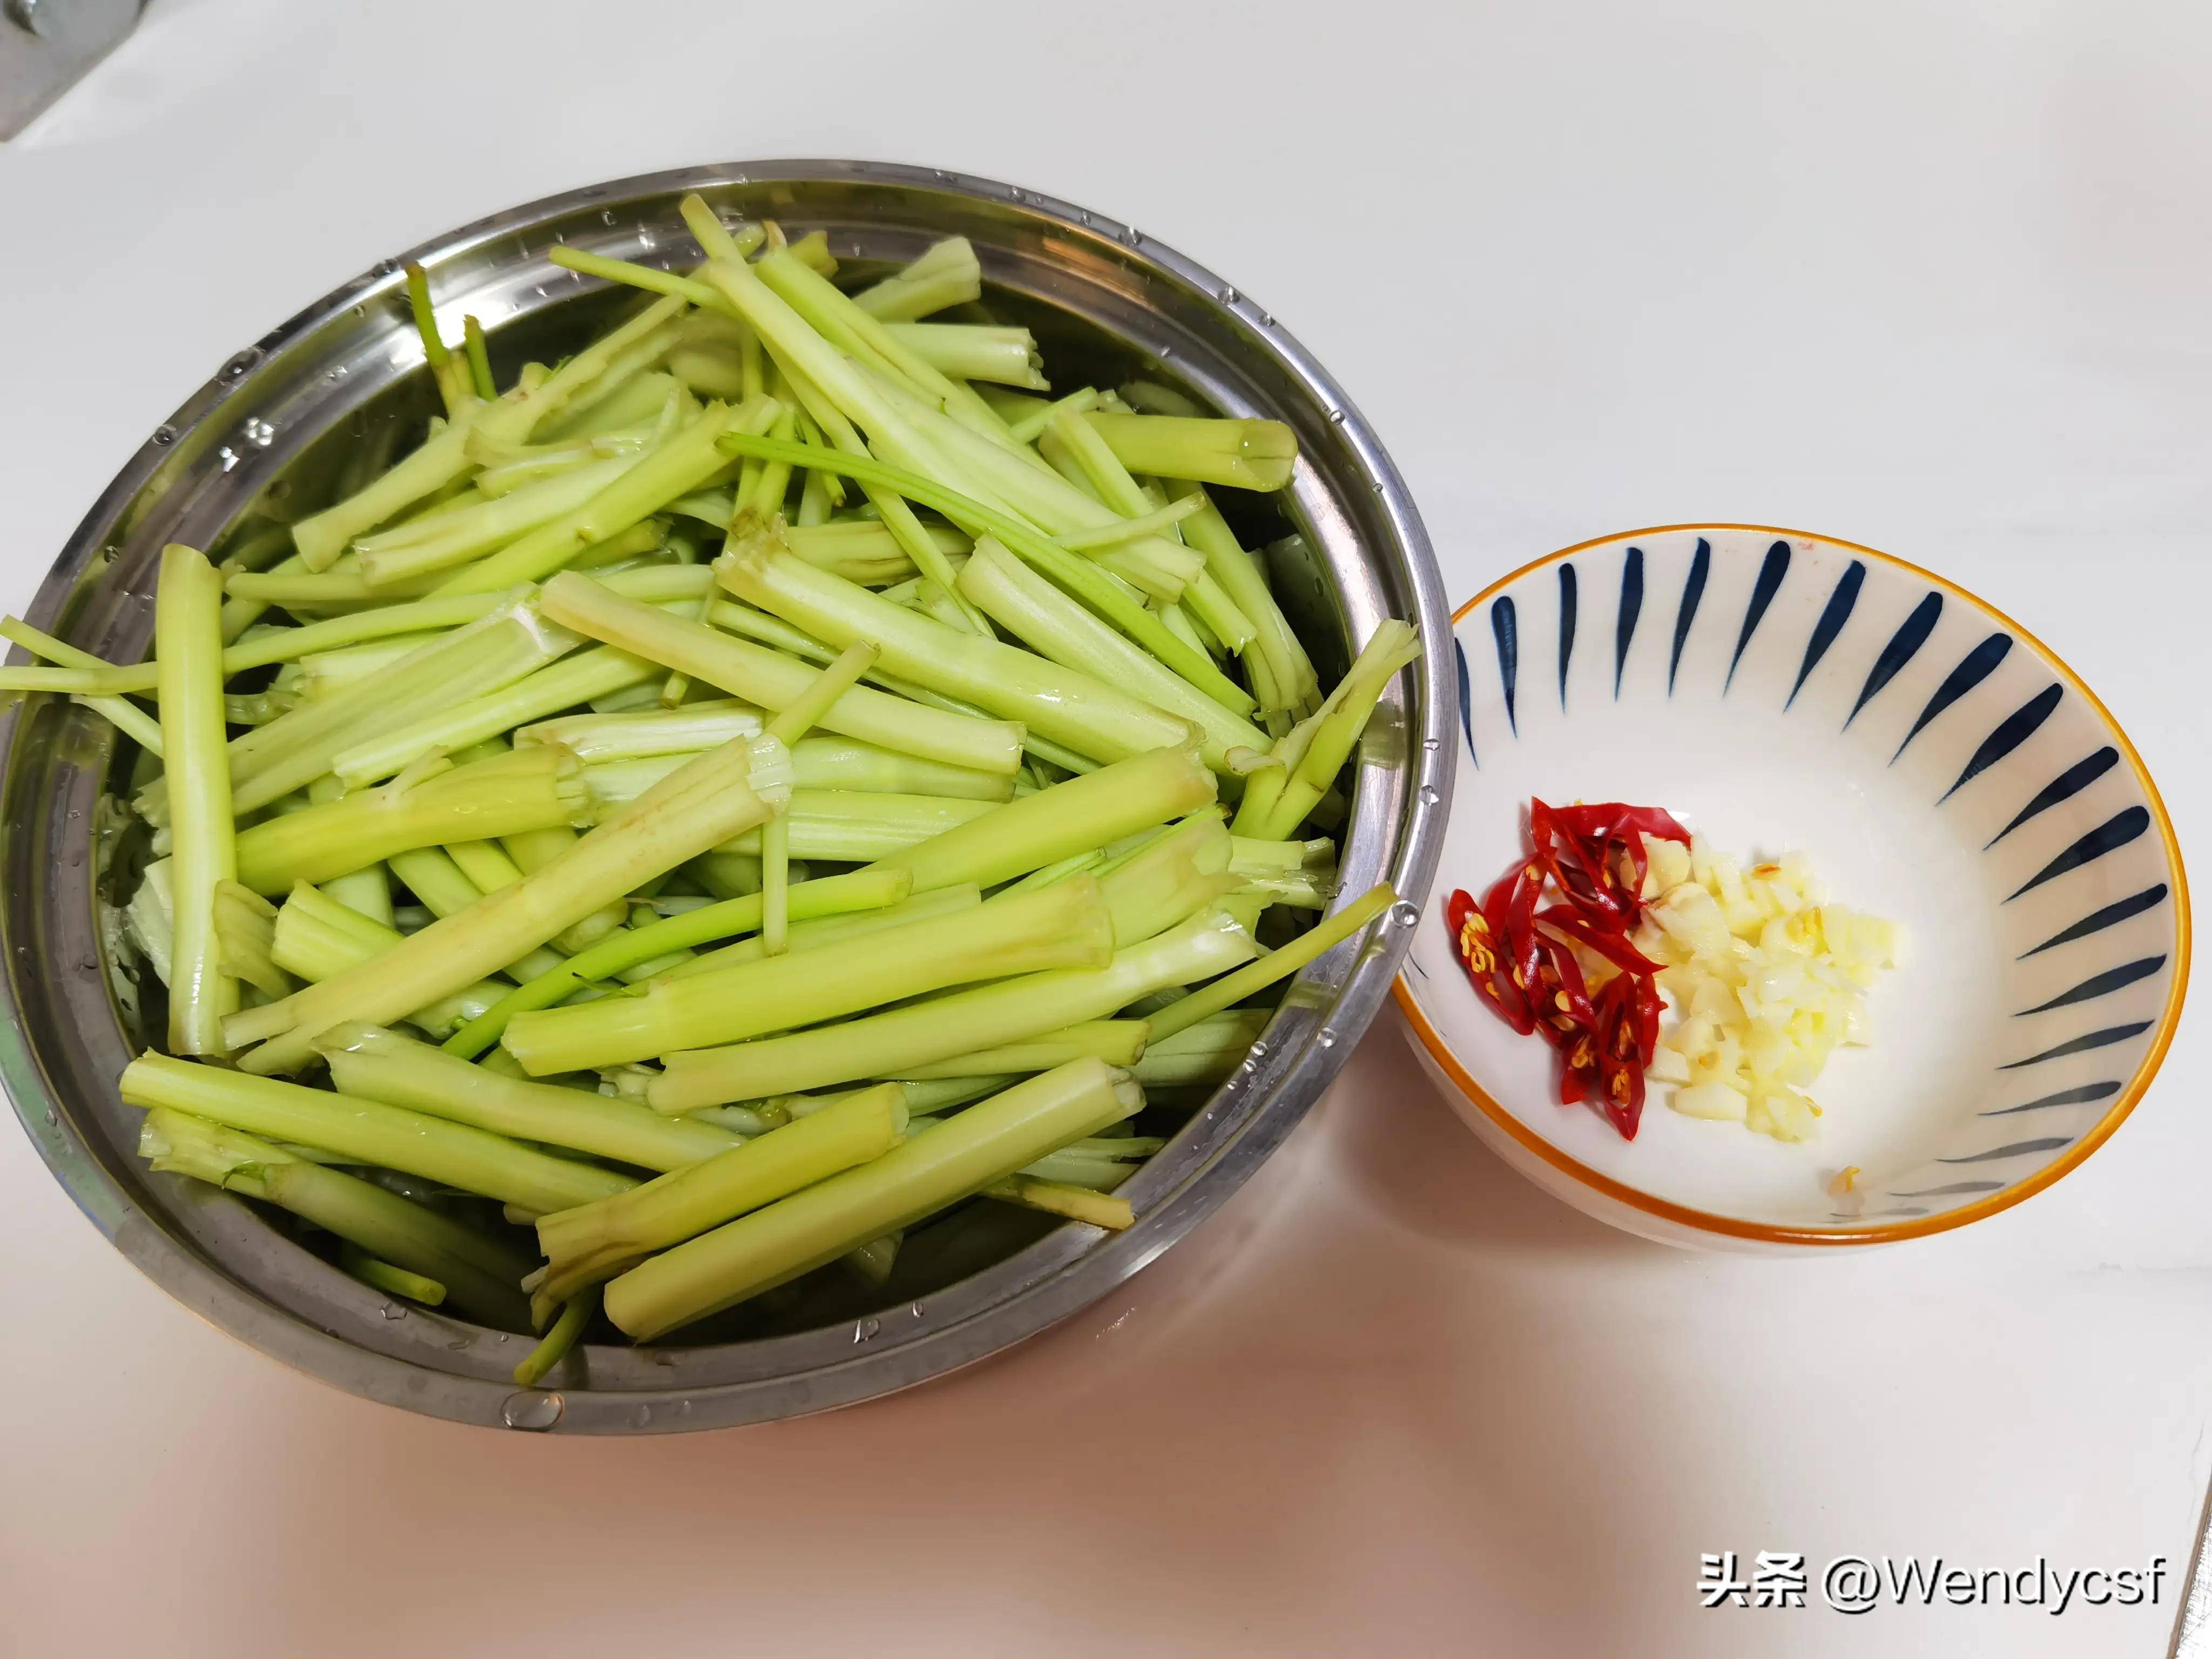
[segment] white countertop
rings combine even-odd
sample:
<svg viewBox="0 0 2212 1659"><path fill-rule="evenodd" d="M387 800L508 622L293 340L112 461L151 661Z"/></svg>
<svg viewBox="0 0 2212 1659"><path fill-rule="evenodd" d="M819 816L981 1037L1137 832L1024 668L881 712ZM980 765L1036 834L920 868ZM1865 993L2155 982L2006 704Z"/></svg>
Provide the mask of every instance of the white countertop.
<svg viewBox="0 0 2212 1659"><path fill-rule="evenodd" d="M1932 565L2027 623L2104 696L2159 778L2186 851L2209 869L2205 666L2212 489L2212 106L2203 95L2212 28L2203 9L2094 5L1697 6L929 5L283 4L283 0L157 0L139 33L1 157L0 604L20 608L82 513L147 433L240 344L380 257L494 208L599 179L702 160L829 155L924 161L1025 183L1132 221L1259 297L1340 376L1405 469L1456 599L1531 556L1609 531L1708 517L1820 529ZM2161 1652L2212 1460L2212 1257L2201 1008L2131 1122L2053 1191L1957 1235L1817 1263L1693 1257L1608 1232L1528 1188L1483 1151L1419 1077L1387 1013L1310 1121L1217 1218L1117 1294L1026 1346L953 1380L830 1417L714 1435L604 1442L503 1436L414 1419L297 1377L197 1322L141 1278L76 1213L17 1132L0 1126L0 1645L13 1652L315 1655L570 1651L1018 1654L2098 1655ZM2158 1607L1698 1610L1700 1551L1941 1554L1974 1568L2170 1566Z"/></svg>

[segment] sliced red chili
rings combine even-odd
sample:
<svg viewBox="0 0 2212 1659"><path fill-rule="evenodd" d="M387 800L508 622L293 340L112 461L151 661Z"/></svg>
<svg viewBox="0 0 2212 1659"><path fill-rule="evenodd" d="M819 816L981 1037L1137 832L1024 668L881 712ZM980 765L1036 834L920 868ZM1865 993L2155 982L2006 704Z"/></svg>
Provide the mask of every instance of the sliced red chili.
<svg viewBox="0 0 2212 1659"><path fill-rule="evenodd" d="M1488 889L1480 904L1463 890L1450 894L1445 915L1469 979L1517 1032L1540 1034L1560 1053L1559 1097L1564 1105L1589 1102L1631 1140L1638 1133L1662 1005L1655 980L1660 966L1638 951L1626 937L1642 914L1641 891L1650 869L1646 836L1686 843L1690 835L1663 810L1606 802L1557 808L1531 799L1528 854ZM1577 945L1620 970L1593 994L1575 949ZM1542 905L1547 887L1557 889L1561 902Z"/></svg>
<svg viewBox="0 0 2212 1659"><path fill-rule="evenodd" d="M1626 972L1642 975L1652 975L1660 971L1660 964L1649 960L1621 935L1606 933L1591 926L1569 905L1547 907L1537 914L1536 920L1541 925L1562 932Z"/></svg>
<svg viewBox="0 0 2212 1659"><path fill-rule="evenodd" d="M1528 997L1512 983L1508 966L1498 953L1494 929L1481 909L1464 890L1455 890L1447 900L1446 918L1457 952L1470 981L1516 1031L1525 1036L1536 1029Z"/></svg>

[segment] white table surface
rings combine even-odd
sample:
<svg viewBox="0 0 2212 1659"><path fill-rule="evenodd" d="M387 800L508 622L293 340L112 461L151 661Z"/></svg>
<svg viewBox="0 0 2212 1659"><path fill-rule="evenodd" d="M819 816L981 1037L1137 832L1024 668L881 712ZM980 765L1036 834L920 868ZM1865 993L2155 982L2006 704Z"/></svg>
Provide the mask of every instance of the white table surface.
<svg viewBox="0 0 2212 1659"><path fill-rule="evenodd" d="M2202 8L2149 4L1311 5L646 5L157 0L139 34L0 159L0 603L20 607L83 510L143 437L236 347L381 256L495 207L602 178L701 160L818 155L923 161L1032 185L1134 222L1261 298L1340 376L1406 471L1455 597L1550 549L1616 529L1708 517L1820 529L1933 565L2028 623L2105 696L2160 779L2186 848L2205 866L2207 544L2212 477L2212 29ZM1540 1195L1485 1153L1419 1076L1388 1014L1284 1151L1193 1238L1093 1310L967 1376L838 1415L718 1435L589 1443L464 1430L356 1401L264 1361L172 1305L78 1216L12 1128L0 1146L0 1650L249 1656L426 1652L1136 1653L2159 1654L2212 1459L2212 1270L2201 1009L2132 1122L2055 1190L1958 1235L1822 1263L1693 1257L1615 1235ZM1699 1611L1698 1553L1765 1548L2089 1568L2174 1558L2157 1608Z"/></svg>

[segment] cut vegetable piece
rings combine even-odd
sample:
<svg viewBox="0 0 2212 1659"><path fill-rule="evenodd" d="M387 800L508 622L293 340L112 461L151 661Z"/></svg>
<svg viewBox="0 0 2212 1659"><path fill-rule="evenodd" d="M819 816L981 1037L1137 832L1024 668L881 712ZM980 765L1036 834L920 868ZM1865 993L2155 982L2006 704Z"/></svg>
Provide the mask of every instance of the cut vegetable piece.
<svg viewBox="0 0 2212 1659"><path fill-rule="evenodd" d="M1288 484L1297 452L1295 434L1280 422L1249 419L1192 418L1092 410L1081 416L1131 472L1272 492Z"/></svg>
<svg viewBox="0 0 2212 1659"><path fill-rule="evenodd" d="M1071 1063L974 1105L872 1160L666 1251L616 1279L606 1290L608 1316L626 1333L642 1341L803 1273L889 1232L911 1225L1067 1143L1120 1120L1142 1107L1142 1091L1126 1074L1093 1059Z"/></svg>
<svg viewBox="0 0 2212 1659"><path fill-rule="evenodd" d="M1137 701L1115 687L1019 648L963 633L909 611L797 558L765 532L716 562L717 577L734 593L837 646L864 638L880 647L882 668L979 706L1103 762L1187 741L1189 724Z"/></svg>
<svg viewBox="0 0 2212 1659"><path fill-rule="evenodd" d="M156 1054L145 1054L127 1065L118 1085L125 1103L142 1107L164 1106L256 1135L309 1146L424 1177L542 1213L594 1200L636 1185L632 1178L568 1158L557 1158L489 1132L403 1109Z"/></svg>
<svg viewBox="0 0 2212 1659"><path fill-rule="evenodd" d="M557 1296L609 1278L648 1255L882 1155L895 1145L908 1122L904 1093L897 1084L859 1091L737 1148L599 1202L543 1216L536 1224L550 1267L542 1290Z"/></svg>
<svg viewBox="0 0 2212 1659"><path fill-rule="evenodd" d="M1059 968L1103 966L1112 955L1112 925L1096 883L1080 877L1041 892L980 907L952 919L933 918L848 941L708 973L657 981L642 997L609 998L573 1008L520 1014L508 1024L502 1043L535 1075L602 1067L824 1021L963 982Z"/></svg>
<svg viewBox="0 0 2212 1659"><path fill-rule="evenodd" d="M162 552L155 608L155 643L160 674L162 745L170 776L179 780L168 796L173 848L169 879L172 933L168 1036L172 1048L185 1054L223 1053L222 1021L240 1006L237 979L222 969L215 922L216 893L236 872L233 780L226 751L220 623L222 580L198 550L173 543Z"/></svg>
<svg viewBox="0 0 2212 1659"><path fill-rule="evenodd" d="M659 1115L636 1103L501 1075L386 1029L343 1024L325 1033L316 1045L330 1064L334 1087L343 1095L400 1106L521 1139L567 1147L623 1164L662 1171L683 1168L741 1144L740 1137L712 1125Z"/></svg>
<svg viewBox="0 0 2212 1659"><path fill-rule="evenodd" d="M666 1056L666 1068L647 1088L648 1104L668 1112L813 1089L870 1077L889 1077L975 1048L999 1046L1091 1020L1102 1019L1154 991L1203 980L1252 959L1258 949L1243 927L1222 911L1206 912L1159 936L1121 951L1105 969L1055 970L963 990L830 1027Z"/></svg>
<svg viewBox="0 0 2212 1659"><path fill-rule="evenodd" d="M566 573L546 584L542 600L547 614L587 635L708 682L763 708L781 709L813 680L815 672L804 663L620 595L587 577ZM1022 729L1013 723L950 714L860 686L844 693L821 718L824 726L887 749L1000 775L1011 775L1020 763Z"/></svg>
<svg viewBox="0 0 2212 1659"><path fill-rule="evenodd" d="M157 1107L147 1112L138 1149L155 1170L183 1174L279 1206L383 1260L434 1279L446 1288L447 1303L470 1317L509 1329L525 1328L528 1304L518 1285L530 1266L520 1252L443 1215L343 1171L329 1169L266 1141L184 1112Z"/></svg>

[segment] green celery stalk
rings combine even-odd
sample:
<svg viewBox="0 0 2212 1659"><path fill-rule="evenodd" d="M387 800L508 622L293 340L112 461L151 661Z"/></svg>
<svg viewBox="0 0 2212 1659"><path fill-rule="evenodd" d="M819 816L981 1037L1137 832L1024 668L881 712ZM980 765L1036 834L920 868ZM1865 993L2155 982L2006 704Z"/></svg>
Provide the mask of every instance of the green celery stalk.
<svg viewBox="0 0 2212 1659"><path fill-rule="evenodd" d="M561 1312L540 1342L514 1370L511 1378L519 1388L533 1389L573 1349L600 1304L597 1288L591 1288L564 1299Z"/></svg>
<svg viewBox="0 0 2212 1659"><path fill-rule="evenodd" d="M504 404L472 404L411 453L355 494L293 525L293 538L304 569L312 573L328 569L354 538L374 529L472 470L468 441L487 411L506 408Z"/></svg>
<svg viewBox="0 0 2212 1659"><path fill-rule="evenodd" d="M763 726L762 712L738 701L726 700L690 702L678 708L646 710L633 713L572 714L526 726L513 734L518 748L542 743L563 745L589 767L696 753L738 737L756 735Z"/></svg>
<svg viewBox="0 0 2212 1659"><path fill-rule="evenodd" d="M617 933L514 990L449 1041L447 1050L469 1059L496 1043L514 1014L550 1006L587 983L615 976L626 969L684 949L757 929L762 922L762 895L756 893L671 916L647 927ZM871 910L897 903L910 891L911 878L903 869L862 871L793 884L788 894L790 915L795 920Z"/></svg>
<svg viewBox="0 0 2212 1659"><path fill-rule="evenodd" d="M836 646L864 638L879 646L883 669L975 704L1102 762L1188 741L1189 725L1097 679L999 641L964 634L885 601L870 592L799 560L766 532L716 562L717 577L732 592Z"/></svg>
<svg viewBox="0 0 2212 1659"><path fill-rule="evenodd" d="M959 576L962 591L982 611L1033 650L1057 663L1129 690L1161 710L1188 721L1198 729L1207 764L1217 771L1237 770L1241 759L1258 760L1270 747L1267 736L1109 626L990 538L980 538Z"/></svg>
<svg viewBox="0 0 2212 1659"><path fill-rule="evenodd" d="M888 323L914 321L933 312L977 300L981 295L981 267L967 239L955 236L939 242L902 270L854 295L854 302L871 314Z"/></svg>
<svg viewBox="0 0 2212 1659"><path fill-rule="evenodd" d="M606 1288L605 1309L616 1326L641 1342L821 1266L875 1238L915 1224L1066 1143L1125 1117L1142 1107L1142 1091L1123 1073L1094 1059L1064 1066L977 1103L883 1155L665 1251L617 1278Z"/></svg>
<svg viewBox="0 0 2212 1659"><path fill-rule="evenodd" d="M764 818L787 797L787 753L766 737L738 740L699 757L613 817L582 836L568 852L516 884L422 930L361 967L248 1014L253 1018L233 1034L239 1042L270 1038L240 1062L251 1072L295 1070L310 1059L313 1037L347 1018L382 1024L498 970L607 904Z"/></svg>
<svg viewBox="0 0 2212 1659"><path fill-rule="evenodd" d="M1154 991L1205 979L1250 960L1258 951L1248 931L1218 910L1202 914L1160 935L1121 951L1103 969L1054 970L970 988L818 1030L792 1032L712 1049L680 1051L666 1056L666 1069L648 1085L647 1102L656 1111L672 1112L823 1087L860 1079L902 1076L905 1071L978 1048L995 1047L1087 1021L1102 1019Z"/></svg>
<svg viewBox="0 0 2212 1659"><path fill-rule="evenodd" d="M199 551L174 543L162 552L156 599L155 632L161 728L173 843L170 882L173 936L168 1032L171 1048L185 1054L223 1052L222 1021L240 1006L237 980L222 969L215 913L216 890L236 876L233 781L226 749L220 623L222 580Z"/></svg>
<svg viewBox="0 0 2212 1659"><path fill-rule="evenodd" d="M646 368L675 343L687 302L679 296L662 299L580 351L534 387L513 391L477 416L477 459L494 459L500 450L526 442L538 426L560 414L589 388L605 386L631 368Z"/></svg>
<svg viewBox="0 0 2212 1659"><path fill-rule="evenodd" d="M329 1063L334 1088L342 1095L399 1106L518 1139L566 1147L617 1162L660 1171L683 1168L742 1144L742 1137L708 1123L662 1115L637 1103L501 1075L384 1028L348 1024L332 1027L316 1044Z"/></svg>
<svg viewBox="0 0 2212 1659"><path fill-rule="evenodd" d="M1083 555L1069 552L1022 520L909 471L869 458L732 434L725 435L722 447L729 452L791 459L796 464L852 477L936 508L972 534L990 533L1194 684L1206 685L1218 672L1203 651L1193 651L1109 573Z"/></svg>
<svg viewBox="0 0 2212 1659"><path fill-rule="evenodd" d="M344 748L407 725L431 711L516 681L574 647L577 636L543 618L524 590L477 621L441 635L411 653L329 696L307 702L232 741L228 747L235 812L242 814L303 787L329 769L333 757ZM167 820L167 789L166 778L143 788L135 799L142 815L158 825Z"/></svg>
<svg viewBox="0 0 2212 1659"><path fill-rule="evenodd" d="M545 584L541 601L546 613L578 631L711 684L760 708L781 708L812 681L813 670L781 654L622 595L586 577L565 573ZM860 686L844 693L822 719L826 727L892 750L1009 776L1019 765L1023 732L1018 724L951 714Z"/></svg>
<svg viewBox="0 0 2212 1659"><path fill-rule="evenodd" d="M341 1265L349 1274L386 1295L397 1296L433 1307L441 1305L447 1298L446 1286L439 1281L381 1260L348 1243L341 1246Z"/></svg>
<svg viewBox="0 0 2212 1659"><path fill-rule="evenodd" d="M407 780L267 820L237 834L235 869L240 884L262 894L284 894L298 882L319 883L414 848L506 835L577 822L588 816L588 795L580 769L563 750L538 746L451 769L410 785Z"/></svg>
<svg viewBox="0 0 2212 1659"><path fill-rule="evenodd" d="M714 1158L652 1181L611 1199L541 1216L536 1225L550 1268L542 1291L558 1296L615 1275L636 1261L888 1152L903 1132L907 1117L903 1091L893 1083L859 1092Z"/></svg>
<svg viewBox="0 0 2212 1659"><path fill-rule="evenodd" d="M927 919L947 917L981 905L983 895L972 883L935 890L884 908L799 921L791 924L787 944L790 950L809 950ZM763 901L763 933L695 957L656 973L653 977L688 978L769 957L764 940L765 890L750 896Z"/></svg>
<svg viewBox="0 0 2212 1659"><path fill-rule="evenodd" d="M483 1130L402 1109L149 1052L128 1064L118 1085L125 1103L142 1107L166 1107L269 1139L299 1143L415 1175L542 1213L592 1201L634 1187L632 1178L568 1158L556 1158Z"/></svg>
<svg viewBox="0 0 2212 1659"><path fill-rule="evenodd" d="M530 1266L520 1253L453 1220L357 1177L319 1164L261 1139L185 1113L158 1107L149 1111L141 1132L139 1152L158 1170L183 1174L287 1209L358 1248L443 1285L451 1307L478 1321L514 1330L526 1328L528 1305L518 1285Z"/></svg>
<svg viewBox="0 0 2212 1659"><path fill-rule="evenodd" d="M1050 390L1031 331L1019 327L937 323L897 323L886 325L889 337L927 365L955 380L981 380L1042 392Z"/></svg>
<svg viewBox="0 0 2212 1659"><path fill-rule="evenodd" d="M1274 983L1292 975L1340 943L1356 935L1396 901L1396 894L1388 883L1379 884L1291 942L1149 1015L1154 1042L1163 1042Z"/></svg>
<svg viewBox="0 0 2212 1659"><path fill-rule="evenodd" d="M1237 1009L1200 1020L1156 1044L1149 1044L1133 1066L1134 1074L1147 1088L1216 1086L1230 1079L1260 1036L1274 1012L1273 1009Z"/></svg>
<svg viewBox="0 0 2212 1659"><path fill-rule="evenodd" d="M901 1082L943 1080L981 1075L1027 1073L1046 1070L1088 1055L1125 1068L1135 1066L1145 1053L1149 1027L1145 1020L1120 1018L1084 1022L1018 1042L969 1052L906 1070Z"/></svg>
<svg viewBox="0 0 2212 1659"><path fill-rule="evenodd" d="M1263 491L1279 490L1288 484L1297 455L1296 434L1284 423L1267 420L1189 417L1093 410L1081 416L1131 473L1182 479Z"/></svg>
<svg viewBox="0 0 2212 1659"><path fill-rule="evenodd" d="M1396 672L1419 657L1419 636L1409 624L1391 618L1379 624L1351 668L1316 714L1274 750L1285 763L1285 775L1278 796L1261 827L1247 826L1243 808L1237 822L1240 833L1282 841L1289 838L1326 793L1364 732L1377 700Z"/></svg>
<svg viewBox="0 0 2212 1659"><path fill-rule="evenodd" d="M1132 757L1020 798L915 846L878 860L872 868L907 872L916 892L965 881L989 887L1211 805L1215 797L1215 778L1181 748L1164 748Z"/></svg>
<svg viewBox="0 0 2212 1659"><path fill-rule="evenodd" d="M393 775L427 753L459 750L511 730L516 726L641 684L658 676L658 666L612 647L603 647L574 654L500 689L462 702L333 756L331 769L348 786L356 787Z"/></svg>
<svg viewBox="0 0 2212 1659"><path fill-rule="evenodd" d="M592 545L617 537L723 469L716 441L739 419L755 419L757 410L741 416L720 404L713 404L656 448L647 453L578 507L540 526L447 579L434 592L440 595L498 591L519 582L539 581L562 569Z"/></svg>
<svg viewBox="0 0 2212 1659"><path fill-rule="evenodd" d="M1111 922L1095 881L1079 876L1051 889L972 909L951 919L933 917L831 945L705 973L653 981L643 996L604 999L574 1007L520 1014L508 1023L502 1043L534 1075L602 1067L817 1023L974 980L1064 968L1103 967L1112 954Z"/></svg>
<svg viewBox="0 0 2212 1659"><path fill-rule="evenodd" d="M1127 1200L1018 1173L981 1188L983 1196L1114 1231L1125 1230L1134 1224L1133 1211Z"/></svg>
<svg viewBox="0 0 2212 1659"><path fill-rule="evenodd" d="M377 534L356 538L362 576L373 586L446 570L484 556L526 533L575 512L642 459L639 454L616 457L568 470L453 513L412 520Z"/></svg>
<svg viewBox="0 0 2212 1659"><path fill-rule="evenodd" d="M875 792L794 789L783 817L787 825L789 857L856 862L878 860L909 849L994 812L996 802ZM757 829L732 838L720 850L758 854L762 848Z"/></svg>

